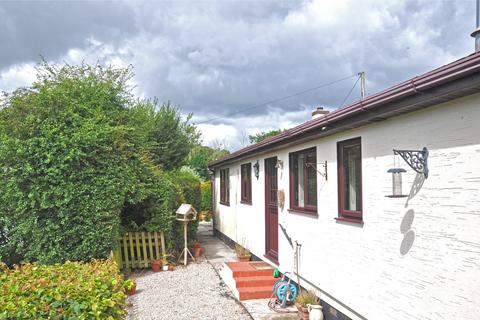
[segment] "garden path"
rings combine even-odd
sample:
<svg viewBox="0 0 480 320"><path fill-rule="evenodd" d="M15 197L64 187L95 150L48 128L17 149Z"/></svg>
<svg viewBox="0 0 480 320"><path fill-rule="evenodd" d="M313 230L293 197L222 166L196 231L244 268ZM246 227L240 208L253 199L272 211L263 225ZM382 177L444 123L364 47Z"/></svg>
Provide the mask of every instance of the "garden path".
<svg viewBox="0 0 480 320"><path fill-rule="evenodd" d="M199 227L198 237L208 260L203 257L185 267L180 265L172 272L158 272L144 271L136 275L137 287L137 293L126 300L129 305L127 320L161 320L205 319L220 320L234 319L243 320L252 319L248 312L232 295L219 276L214 267L218 267L225 261L236 261L235 255L232 250L222 242L213 236L211 223L201 223Z"/></svg>

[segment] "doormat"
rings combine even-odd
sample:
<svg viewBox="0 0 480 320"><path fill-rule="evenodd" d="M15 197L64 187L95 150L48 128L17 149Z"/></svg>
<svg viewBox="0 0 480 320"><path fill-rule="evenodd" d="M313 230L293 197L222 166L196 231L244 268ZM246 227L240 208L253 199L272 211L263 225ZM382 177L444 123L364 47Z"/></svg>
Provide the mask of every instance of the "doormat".
<svg viewBox="0 0 480 320"><path fill-rule="evenodd" d="M266 270L273 269L270 265L264 262L260 261L258 262L250 262L250 265L256 269L259 270Z"/></svg>

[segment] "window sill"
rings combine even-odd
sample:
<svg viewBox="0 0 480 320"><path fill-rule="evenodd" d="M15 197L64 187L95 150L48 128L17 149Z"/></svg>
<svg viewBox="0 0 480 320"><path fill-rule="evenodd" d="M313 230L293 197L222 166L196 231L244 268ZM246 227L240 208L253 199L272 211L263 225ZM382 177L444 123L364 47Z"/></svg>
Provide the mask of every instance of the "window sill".
<svg viewBox="0 0 480 320"><path fill-rule="evenodd" d="M226 202L221 202L220 200L220 204L226 206L230 206L230 204Z"/></svg>
<svg viewBox="0 0 480 320"><path fill-rule="evenodd" d="M287 209L289 213L295 214L304 215L311 217L318 217L318 213L315 211L310 211L299 209Z"/></svg>
<svg viewBox="0 0 480 320"><path fill-rule="evenodd" d="M338 217L334 219L338 222L345 222L355 224L361 226L365 225L364 224L363 220L355 219L351 218L339 217Z"/></svg>
<svg viewBox="0 0 480 320"><path fill-rule="evenodd" d="M252 205L252 201L249 201L241 200L240 203L246 205L250 205L251 206Z"/></svg>

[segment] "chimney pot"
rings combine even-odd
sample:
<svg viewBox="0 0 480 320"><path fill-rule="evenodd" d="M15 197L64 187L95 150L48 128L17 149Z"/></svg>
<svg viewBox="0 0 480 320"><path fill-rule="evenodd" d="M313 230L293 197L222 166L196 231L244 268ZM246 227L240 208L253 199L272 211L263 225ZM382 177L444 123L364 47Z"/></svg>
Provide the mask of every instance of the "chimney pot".
<svg viewBox="0 0 480 320"><path fill-rule="evenodd" d="M329 112L328 110L324 110L323 107L317 107L312 113L312 119L316 119L317 118L326 116Z"/></svg>

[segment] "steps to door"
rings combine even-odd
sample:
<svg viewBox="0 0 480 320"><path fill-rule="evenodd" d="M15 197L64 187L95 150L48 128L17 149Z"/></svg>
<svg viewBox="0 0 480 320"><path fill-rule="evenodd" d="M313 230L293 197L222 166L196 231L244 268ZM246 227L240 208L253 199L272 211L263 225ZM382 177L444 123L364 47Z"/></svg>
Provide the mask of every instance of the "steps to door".
<svg viewBox="0 0 480 320"><path fill-rule="evenodd" d="M224 281L231 290L237 299L241 301L245 300L271 298L273 286L278 279L273 278L273 268L264 262L225 262L222 267L219 273Z"/></svg>

